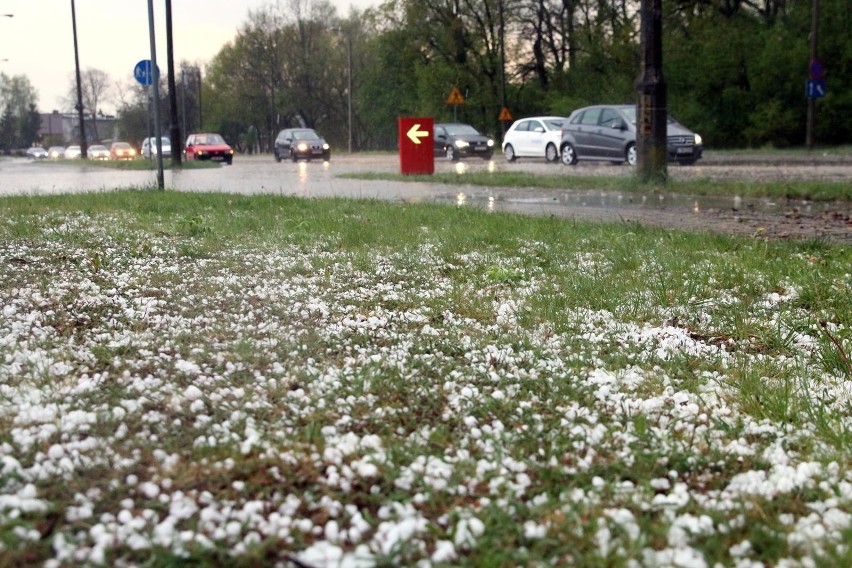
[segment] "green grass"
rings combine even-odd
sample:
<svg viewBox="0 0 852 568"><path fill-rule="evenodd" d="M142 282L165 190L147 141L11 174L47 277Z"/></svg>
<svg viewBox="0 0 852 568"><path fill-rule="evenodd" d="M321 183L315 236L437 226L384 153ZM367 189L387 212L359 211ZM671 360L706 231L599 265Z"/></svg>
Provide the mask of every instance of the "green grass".
<svg viewBox="0 0 852 568"><path fill-rule="evenodd" d="M139 190L0 199L0 517L0 565L42 564L263 565L296 559L309 565L319 544L384 565L523 566L564 565L591 566L672 565L675 554L725 566L740 562L842 564L848 557L852 439L849 356L852 351L852 248L819 241L780 241L491 213L463 207ZM450 542L455 555L432 557Z"/></svg>
<svg viewBox="0 0 852 568"><path fill-rule="evenodd" d="M812 200L817 201L852 201L852 187L848 183L819 181L751 182L739 182L704 179L688 180L668 180L664 185L646 184L631 176L590 176L568 175L558 173L551 175L539 175L526 172L478 172L438 173L431 175L409 175L369 172L345 174L340 177L355 179L442 183L492 187L556 189L596 189L634 193L658 193L662 192L697 195L737 195L743 197L769 197Z"/></svg>

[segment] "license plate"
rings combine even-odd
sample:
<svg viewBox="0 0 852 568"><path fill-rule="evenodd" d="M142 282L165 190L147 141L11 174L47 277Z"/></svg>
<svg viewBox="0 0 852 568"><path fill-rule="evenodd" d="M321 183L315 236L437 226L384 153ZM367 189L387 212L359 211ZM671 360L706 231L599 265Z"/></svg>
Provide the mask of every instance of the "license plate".
<svg viewBox="0 0 852 568"><path fill-rule="evenodd" d="M692 154L693 152L692 148L684 147L680 147L682 148L677 148L676 153L679 154Z"/></svg>
<svg viewBox="0 0 852 568"><path fill-rule="evenodd" d="M214 161L224 161L224 156L213 156L210 158Z"/></svg>

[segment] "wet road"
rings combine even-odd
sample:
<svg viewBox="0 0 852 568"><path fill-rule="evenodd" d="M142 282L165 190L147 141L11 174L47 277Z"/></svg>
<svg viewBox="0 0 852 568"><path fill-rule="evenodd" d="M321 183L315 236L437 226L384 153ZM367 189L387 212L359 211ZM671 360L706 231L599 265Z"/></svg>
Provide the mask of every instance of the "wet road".
<svg viewBox="0 0 852 568"><path fill-rule="evenodd" d="M231 167L164 172L165 187L176 190L245 193L268 193L306 197L327 197L336 196L410 202L436 202L478 207L487 210L591 220L649 224L668 227L787 238L820 238L852 244L852 211L848 203L828 205L801 201L686 196L666 193L646 195L585 189L578 178L597 175L631 175L631 169L625 166L581 163L573 167L528 160L507 164L499 155L491 161L471 160L454 163L436 158L436 172L505 171L526 171L537 175L564 175L566 190L492 188L432 183L343 179L340 175L361 172L399 173L399 161L396 154L333 156L331 162L275 162L270 156L238 157ZM91 191L108 191L118 188L156 188L155 171L127 171L83 165L35 163L21 158L0 160L0 195L23 194L34 195ZM769 162L735 156L710 156L694 167L669 166L669 175L676 179L699 178L725 180L743 179L779 182L820 179L852 184L852 160L847 156L810 157Z"/></svg>

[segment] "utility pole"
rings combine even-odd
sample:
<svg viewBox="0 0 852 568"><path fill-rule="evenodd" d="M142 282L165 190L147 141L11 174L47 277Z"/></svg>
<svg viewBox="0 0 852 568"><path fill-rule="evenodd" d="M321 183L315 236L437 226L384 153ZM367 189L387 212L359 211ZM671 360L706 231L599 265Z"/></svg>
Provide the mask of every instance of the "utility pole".
<svg viewBox="0 0 852 568"><path fill-rule="evenodd" d="M159 76L156 55L156 48L153 5L153 0L148 0L149 29L151 57L151 62L153 77L152 81L154 98L153 97L154 115L154 141L156 145L157 153L157 170L158 190L164 190L164 184L162 150L162 132L160 124L159 83Z"/></svg>
<svg viewBox="0 0 852 568"><path fill-rule="evenodd" d="M172 150L172 163L173 167L180 167L182 162L182 148L180 127L178 123L178 116L174 61L171 0L166 0L165 4L166 16L168 81L170 109L170 128L169 128Z"/></svg>
<svg viewBox="0 0 852 568"><path fill-rule="evenodd" d="M640 33L641 67L640 74L636 81L637 111L636 173L638 178L644 182L665 183L667 176L667 114L666 83L663 75L662 56L662 0L641 0L640 7L641 24Z"/></svg>
<svg viewBox="0 0 852 568"><path fill-rule="evenodd" d="M77 102L75 107L78 112L80 136L81 159L87 159L87 146L85 130L84 108L82 102L82 96L81 79L78 50L78 46L76 20L75 1L71 0L72 21L73 33L75 63Z"/></svg>
<svg viewBox="0 0 852 568"><path fill-rule="evenodd" d="M812 5L811 31L810 34L810 59L812 65L817 57L818 33L819 7L819 0L813 0ZM807 100L806 135L806 149L811 150L814 144L814 134L816 103L816 99L810 96ZM811 77L812 80L817 77Z"/></svg>

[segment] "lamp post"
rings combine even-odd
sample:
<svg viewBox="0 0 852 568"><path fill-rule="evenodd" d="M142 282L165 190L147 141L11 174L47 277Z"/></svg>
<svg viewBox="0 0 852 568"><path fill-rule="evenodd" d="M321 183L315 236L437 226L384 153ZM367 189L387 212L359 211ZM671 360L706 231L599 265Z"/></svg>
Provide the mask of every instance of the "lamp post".
<svg viewBox="0 0 852 568"><path fill-rule="evenodd" d="M352 152L353 133L352 126L352 37L351 30L345 30L342 28L336 27L331 30L345 34L347 41L347 103L348 125L348 150L351 155Z"/></svg>
<svg viewBox="0 0 852 568"><path fill-rule="evenodd" d="M87 159L87 146L85 133L84 108L82 102L82 93L78 49L75 4L74 0L71 0L72 22L74 49L76 82L77 100L76 109L78 112L79 121L80 137L81 159Z"/></svg>

